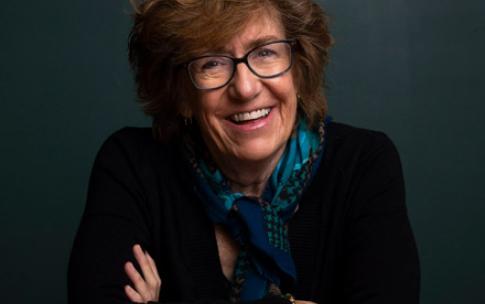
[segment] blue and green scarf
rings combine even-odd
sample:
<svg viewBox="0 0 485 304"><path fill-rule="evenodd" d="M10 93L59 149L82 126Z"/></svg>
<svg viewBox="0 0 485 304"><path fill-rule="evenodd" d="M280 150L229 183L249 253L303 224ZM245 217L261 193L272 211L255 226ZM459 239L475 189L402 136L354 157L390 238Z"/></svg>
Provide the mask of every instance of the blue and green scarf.
<svg viewBox="0 0 485 304"><path fill-rule="evenodd" d="M231 191L229 183L222 173L208 158L197 152L196 145L190 140L186 140L186 148L188 159L193 169L197 192L205 206L208 215L214 224L222 224L240 245L240 251L235 267L231 301L249 301L261 299L268 295L281 294L280 286L292 286L296 280L296 270L290 251L287 222L298 209L298 202L305 188L317 171L324 147L324 121L319 124L318 131L310 129L305 119L300 117L297 126L289 140L285 150L270 178L261 197L249 197L239 192Z"/></svg>

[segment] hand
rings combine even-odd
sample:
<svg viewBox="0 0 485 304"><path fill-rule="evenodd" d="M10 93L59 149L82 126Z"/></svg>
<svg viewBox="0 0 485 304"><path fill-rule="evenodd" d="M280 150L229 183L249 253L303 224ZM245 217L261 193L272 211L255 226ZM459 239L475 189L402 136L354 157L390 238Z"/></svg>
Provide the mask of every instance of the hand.
<svg viewBox="0 0 485 304"><path fill-rule="evenodd" d="M295 299L295 304L317 304L314 302L308 301L296 300Z"/></svg>
<svg viewBox="0 0 485 304"><path fill-rule="evenodd" d="M124 268L126 273L130 279L134 288L127 284L124 289L126 294L131 301L137 303L146 303L150 301L158 302L161 285L161 280L154 261L148 253L143 251L140 245L137 244L133 246L133 253L142 271L143 276L139 273L131 262L126 262Z"/></svg>

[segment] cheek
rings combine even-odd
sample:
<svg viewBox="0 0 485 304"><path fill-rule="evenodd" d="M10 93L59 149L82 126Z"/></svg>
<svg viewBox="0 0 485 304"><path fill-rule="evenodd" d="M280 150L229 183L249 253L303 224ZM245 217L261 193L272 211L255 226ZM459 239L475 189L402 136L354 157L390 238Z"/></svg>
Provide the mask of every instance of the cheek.
<svg viewBox="0 0 485 304"><path fill-rule="evenodd" d="M282 133L281 136L287 139L291 136L294 126L296 120L297 112L297 94L292 77L288 77L289 79L282 84L280 92L283 93L280 95L281 105L281 123L283 124L281 129Z"/></svg>
<svg viewBox="0 0 485 304"><path fill-rule="evenodd" d="M297 93L291 76L289 79L279 84L279 88L278 92L279 98L281 101L282 110L284 111L283 115L289 116L293 116L296 114L297 104Z"/></svg>
<svg viewBox="0 0 485 304"><path fill-rule="evenodd" d="M220 119L217 115L218 111L220 110L219 107L220 94L215 94L218 92L204 92L197 95L197 105L195 115L202 133L205 134L205 137L209 136L212 141L215 142L220 141L221 132Z"/></svg>
<svg viewBox="0 0 485 304"><path fill-rule="evenodd" d="M198 94L196 101L196 114L195 112L196 117L200 120L201 124L208 124L210 121L210 117L213 116L216 110L216 103L212 93L202 92Z"/></svg>

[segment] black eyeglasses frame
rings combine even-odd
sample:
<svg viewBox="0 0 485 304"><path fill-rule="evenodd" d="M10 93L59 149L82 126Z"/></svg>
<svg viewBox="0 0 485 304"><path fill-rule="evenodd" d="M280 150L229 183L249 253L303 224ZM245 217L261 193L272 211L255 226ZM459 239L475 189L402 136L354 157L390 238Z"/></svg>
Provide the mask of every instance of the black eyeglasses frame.
<svg viewBox="0 0 485 304"><path fill-rule="evenodd" d="M297 43L297 39L284 39L278 40L270 41L266 43L256 46L248 51L244 56L239 58L226 55L221 55L215 54L199 56L191 59L182 65L185 67L189 77L191 81L196 88L200 90L206 90L206 91L219 89L227 85L233 78L238 64L244 63L253 74L260 78L265 79L269 79L278 77L290 70L293 64L293 57ZM268 76L262 76L257 73L250 65L248 61L249 55L255 50L264 46L276 43L284 43L289 43L290 49L290 63L287 69L281 72L274 75ZM195 80L194 80L190 71L190 65L195 61L203 58L212 57L223 57L227 58L231 60L233 64L232 69L230 76L226 82L219 86L214 88L202 88L198 86Z"/></svg>

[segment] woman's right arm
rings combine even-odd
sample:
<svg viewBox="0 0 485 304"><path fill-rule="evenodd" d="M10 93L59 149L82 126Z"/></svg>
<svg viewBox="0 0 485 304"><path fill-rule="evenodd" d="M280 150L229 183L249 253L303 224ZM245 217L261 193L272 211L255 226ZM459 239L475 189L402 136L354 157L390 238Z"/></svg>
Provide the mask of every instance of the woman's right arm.
<svg viewBox="0 0 485 304"><path fill-rule="evenodd" d="M101 303L105 304L110 303L116 304L131 303L124 293L124 286L130 283L128 278L124 271L124 266L127 261L136 262L131 249L134 244L139 244L145 249L151 250L152 245L147 223L148 219L144 211L144 192L132 165L128 151L124 147L122 142L114 134L103 145L98 154L91 173L86 205L74 243L71 254L68 273L68 303L73 304L89 303L94 304Z"/></svg>
<svg viewBox="0 0 485 304"><path fill-rule="evenodd" d="M139 170L132 160L141 157L134 154L131 148L127 148L126 143L115 134L104 143L97 156L91 174L86 205L73 246L69 263L68 278L68 304L124 304L138 302L135 293L132 298L127 296L128 285L133 287L136 292L137 288L132 278L136 277L135 271L143 278L143 267L138 261L136 251L133 251L133 246L138 243L143 250L150 252L154 258L155 270L161 273L161 261L157 260L157 256L150 229L154 224L150 215L154 213L147 204L146 195L144 189L145 184L139 176ZM171 304L230 304L229 301L220 300L210 301L184 302L176 302ZM287 300L277 298L253 302L253 304L289 304Z"/></svg>
<svg viewBox="0 0 485 304"><path fill-rule="evenodd" d="M161 280L155 263L148 252L144 251L138 244L133 247L133 253L139 266L141 267L142 273L138 272L132 263L128 261L125 265L125 271L132 283L131 285L125 285L125 292L127 296L132 302L139 303L157 303L161 287ZM290 304L285 299L275 300L267 301L265 300L253 302L252 304ZM309 301L294 300L294 304L316 304L316 303ZM220 304L229 304L222 302L216 302Z"/></svg>

